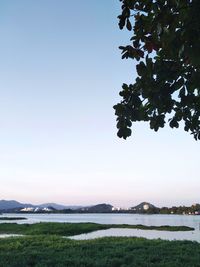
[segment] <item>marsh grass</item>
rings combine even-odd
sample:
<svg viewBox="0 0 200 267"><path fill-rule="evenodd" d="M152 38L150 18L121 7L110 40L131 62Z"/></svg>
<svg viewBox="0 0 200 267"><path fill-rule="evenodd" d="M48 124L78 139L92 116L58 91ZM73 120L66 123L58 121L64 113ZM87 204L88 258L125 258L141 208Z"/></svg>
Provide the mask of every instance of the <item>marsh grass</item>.
<svg viewBox="0 0 200 267"><path fill-rule="evenodd" d="M188 241L175 241L149 240L142 238L104 238L92 240L77 241L62 238L57 236L45 235L39 235L35 236L29 236L18 238L10 238L0 240L0 267L29 267L33 266L38 267L196 267L200 266L200 244Z"/></svg>
<svg viewBox="0 0 200 267"><path fill-rule="evenodd" d="M200 244L188 241L175 241L149 240L142 238L115 238L113 237L79 241L62 238L62 236L67 236L90 232L103 229L116 228L149 229L179 231L193 230L188 227L164 226L158 227L154 226L132 225L112 225L89 223L48 223L26 224L4 223L0 225L0 233L8 233L23 234L26 236L20 237L12 237L4 239L0 239L0 267L92 267L180 267L195 267L200 266Z"/></svg>
<svg viewBox="0 0 200 267"><path fill-rule="evenodd" d="M49 222L47 223L41 222L43 223L29 224L6 223L0 223L0 234L13 234L36 235L58 235L65 236L76 235L84 233L87 233L99 230L103 230L113 228L121 228L138 229L149 230L172 231L189 231L195 229L185 226L149 226L139 225L117 224L107 224L85 223L53 223Z"/></svg>
<svg viewBox="0 0 200 267"><path fill-rule="evenodd" d="M0 220L5 221L6 220L7 221L20 220L25 220L28 218L22 217L0 217Z"/></svg>

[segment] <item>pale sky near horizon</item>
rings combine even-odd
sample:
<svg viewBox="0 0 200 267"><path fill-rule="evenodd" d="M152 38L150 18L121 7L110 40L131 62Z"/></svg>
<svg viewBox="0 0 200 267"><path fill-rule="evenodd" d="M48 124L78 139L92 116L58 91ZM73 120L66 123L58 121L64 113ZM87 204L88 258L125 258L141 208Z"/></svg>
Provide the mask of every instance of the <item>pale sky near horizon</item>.
<svg viewBox="0 0 200 267"><path fill-rule="evenodd" d="M0 177L0 199L11 199L36 204L44 202L54 202L72 205L80 204L87 205L101 203L108 203L118 206L133 206L144 200L159 206L188 205L200 202L200 191L199 156L200 142L196 142L190 135L181 129L172 130L167 127L155 134L148 125L140 123L134 125L132 137L125 141L116 137L115 116L112 107L119 99L118 94L123 82L133 82L136 76L134 62L122 60L118 46L128 43L129 33L118 29L117 15L120 11L120 2L115 0L79 0L75 1L61 0L1 0L0 5Z"/></svg>

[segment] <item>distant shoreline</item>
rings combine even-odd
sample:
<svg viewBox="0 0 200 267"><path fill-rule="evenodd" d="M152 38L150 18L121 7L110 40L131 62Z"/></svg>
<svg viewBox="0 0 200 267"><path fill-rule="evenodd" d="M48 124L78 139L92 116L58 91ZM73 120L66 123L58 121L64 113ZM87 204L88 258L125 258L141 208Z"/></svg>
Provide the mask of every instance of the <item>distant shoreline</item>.
<svg viewBox="0 0 200 267"><path fill-rule="evenodd" d="M42 214L46 215L51 214L58 214L62 215L67 214L102 214L119 214L136 215L150 215L148 216L155 215L172 215L193 216L199 216L200 214L182 214L177 213L171 214L173 213L134 213L125 211L117 212L78 212L74 211L70 212L57 211L55 212L4 212L0 213L0 220L3 220L1 216L2 216L6 214L17 214L22 215L31 214L31 215L38 214L36 215L41 214L42 216ZM27 219L23 217L22 217L18 217L18 219ZM7 217L7 220L12 220L11 217Z"/></svg>
<svg viewBox="0 0 200 267"><path fill-rule="evenodd" d="M0 200L0 213L6 213L29 214L49 214L47 213L56 214L92 214L96 213L101 214L101 213L112 214L150 214L148 215L155 214L165 214L170 215L168 214L189 215L200 215L200 204L195 204L189 207L183 206L177 206L179 207L174 206L169 208L165 207L159 208L152 204L148 202L141 202L139 205L128 208L113 207L113 205L104 203L99 204L90 206L62 206L58 204L54 203L42 204L38 206L35 206L31 204L24 204L14 201L10 201Z"/></svg>

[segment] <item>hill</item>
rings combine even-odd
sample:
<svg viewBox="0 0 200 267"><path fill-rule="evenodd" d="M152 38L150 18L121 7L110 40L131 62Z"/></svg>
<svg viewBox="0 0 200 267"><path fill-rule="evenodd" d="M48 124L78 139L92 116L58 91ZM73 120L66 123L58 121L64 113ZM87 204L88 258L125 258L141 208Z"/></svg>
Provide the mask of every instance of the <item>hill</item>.
<svg viewBox="0 0 200 267"><path fill-rule="evenodd" d="M100 204L88 207L84 207L76 211L91 213L106 213L111 212L113 207L112 205L103 203L104 204Z"/></svg>
<svg viewBox="0 0 200 267"><path fill-rule="evenodd" d="M27 207L30 206L28 207L33 207L33 205L31 204L27 204L21 203L17 201L13 200L0 200L0 210L5 210L14 209Z"/></svg>
<svg viewBox="0 0 200 267"><path fill-rule="evenodd" d="M80 209L82 206L70 205L63 205L55 203L46 203L39 205L39 207L44 208L52 207L53 208L57 210L71 209L72 210Z"/></svg>
<svg viewBox="0 0 200 267"><path fill-rule="evenodd" d="M47 203L36 205L24 203L21 203L17 201L13 200L0 200L0 211L9 212L18 212L20 209L25 208L34 208L38 210L39 209L43 209L51 207L51 209L56 210L60 210L69 209L74 210L79 209L82 207L80 206L68 206L62 205L55 203Z"/></svg>
<svg viewBox="0 0 200 267"><path fill-rule="evenodd" d="M157 207L152 204L148 202L143 202L138 205L133 207L131 207L131 211L133 211L135 213L157 213L155 212L159 209Z"/></svg>

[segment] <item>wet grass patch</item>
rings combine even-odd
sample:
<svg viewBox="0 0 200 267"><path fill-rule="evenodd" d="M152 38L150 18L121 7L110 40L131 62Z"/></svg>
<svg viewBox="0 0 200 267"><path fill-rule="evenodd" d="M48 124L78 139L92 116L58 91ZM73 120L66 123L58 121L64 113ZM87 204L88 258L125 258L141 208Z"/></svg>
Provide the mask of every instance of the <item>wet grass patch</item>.
<svg viewBox="0 0 200 267"><path fill-rule="evenodd" d="M41 222L43 223L29 224L6 223L0 223L0 234L13 234L36 235L52 235L67 236L76 235L84 233L87 233L99 230L104 230L112 228L119 228L136 229L149 230L172 231L190 231L195 229L185 226L151 226L139 225L117 224L107 224L85 223L61 223Z"/></svg>
<svg viewBox="0 0 200 267"><path fill-rule="evenodd" d="M188 241L175 241L149 240L142 238L104 238L92 240L75 241L75 240L64 239L58 236L46 235L38 235L36 236L32 236L9 238L0 240L0 266L7 267L13 267L17 266L24 267L30 266L41 267L53 266L54 267L134 267L180 267L196 267L200 266L200 244Z"/></svg>

